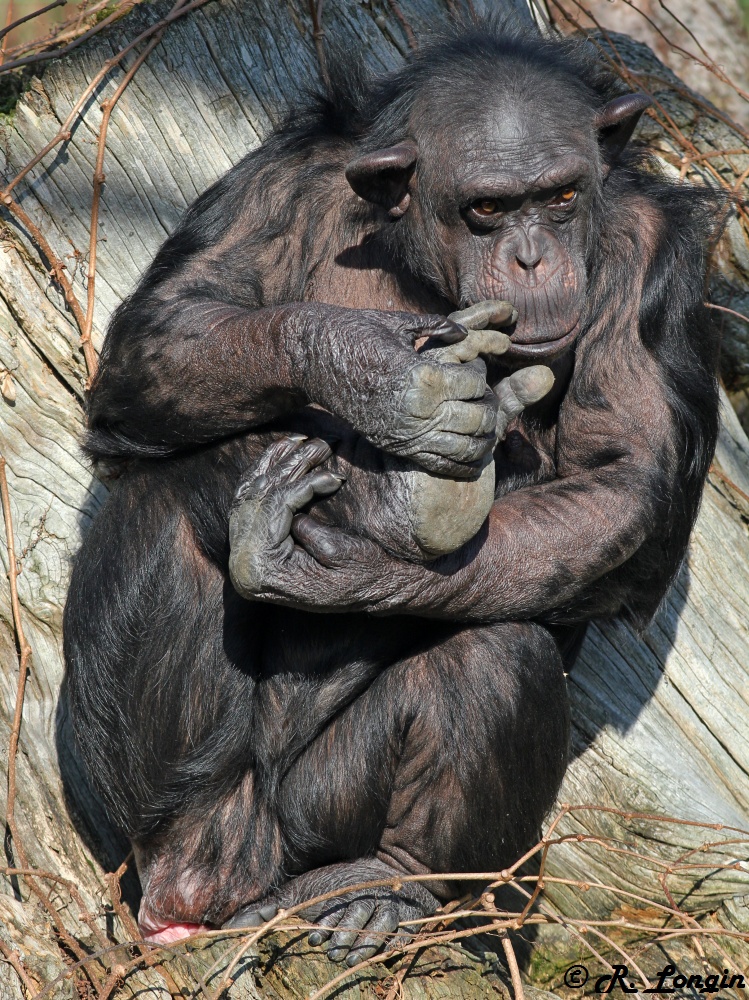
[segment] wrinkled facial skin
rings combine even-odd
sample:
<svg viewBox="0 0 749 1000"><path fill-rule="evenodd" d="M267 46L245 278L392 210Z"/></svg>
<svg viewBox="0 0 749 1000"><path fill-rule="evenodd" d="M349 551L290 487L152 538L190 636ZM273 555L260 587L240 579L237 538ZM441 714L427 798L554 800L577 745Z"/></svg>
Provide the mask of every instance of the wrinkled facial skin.
<svg viewBox="0 0 749 1000"><path fill-rule="evenodd" d="M592 203L601 180L600 155L588 112L588 127L570 115L548 115L541 122L526 103L518 100L482 113L457 131L444 128L437 142L419 142L422 155L415 179L418 193L429 190L428 204L416 195L412 209L414 222L429 234L423 246L433 272L438 273L447 294L463 307L488 298L510 301L518 311L518 322L510 332L514 357L552 358L575 340L585 302L587 237Z"/></svg>

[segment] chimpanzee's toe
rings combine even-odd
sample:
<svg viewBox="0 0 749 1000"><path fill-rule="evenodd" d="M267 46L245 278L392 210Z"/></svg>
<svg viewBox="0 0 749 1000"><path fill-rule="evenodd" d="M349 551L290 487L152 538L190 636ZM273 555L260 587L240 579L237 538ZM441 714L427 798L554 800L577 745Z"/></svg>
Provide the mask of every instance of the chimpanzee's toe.
<svg viewBox="0 0 749 1000"><path fill-rule="evenodd" d="M367 925L365 930L358 938L346 957L346 964L351 967L371 957L382 948L394 948L404 943L410 935L402 934L394 936L400 921L400 914L397 906L389 904L379 906L374 915Z"/></svg>
<svg viewBox="0 0 749 1000"><path fill-rule="evenodd" d="M333 961L343 961L362 930L366 926L376 909L376 900L370 896L362 898L355 898L347 905L335 931L332 936L328 951L328 957Z"/></svg>
<svg viewBox="0 0 749 1000"><path fill-rule="evenodd" d="M278 909L278 903L271 901L264 901L260 903L251 904L241 909L222 925L222 929L253 928L260 926L276 916Z"/></svg>
<svg viewBox="0 0 749 1000"><path fill-rule="evenodd" d="M332 961L354 965L381 950L400 946L412 938L409 923L433 914L439 906L439 901L424 884L417 882L402 883L403 874L378 859L363 858L350 862L340 863L313 870L293 879L277 892L282 905L287 908L311 900L299 915L316 925L307 938L311 946L315 947L330 939L327 954ZM387 881L384 885L364 887L365 882ZM315 901L315 897L328 895L332 891L337 892L334 897Z"/></svg>

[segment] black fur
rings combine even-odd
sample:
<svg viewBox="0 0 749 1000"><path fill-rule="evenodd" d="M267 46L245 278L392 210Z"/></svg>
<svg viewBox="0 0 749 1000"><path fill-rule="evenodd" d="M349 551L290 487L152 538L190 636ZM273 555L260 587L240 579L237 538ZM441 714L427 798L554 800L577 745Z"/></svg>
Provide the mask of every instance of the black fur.
<svg viewBox="0 0 749 1000"><path fill-rule="evenodd" d="M310 391L266 376L264 352L257 354L257 381L248 380L207 310L215 302L230 325L265 308L270 330L277 307L311 300L310 284L340 246L358 240L362 225L375 227L364 250L395 280L413 311L446 311L457 306L436 274L426 235L407 214L395 225L360 201L330 202L344 163L355 155L408 139L413 101L429 90L480 96L499 70L565 89L571 104L593 114L622 90L581 44L544 39L514 26L483 25L458 31L424 49L396 74L374 82L347 66L326 97L317 96L195 202L111 324L92 391L87 446L92 456L129 460L76 561L65 617L65 649L72 711L80 750L114 820L140 846L146 905L162 918L220 923L292 878L333 863L377 856L398 870L500 870L532 843L564 773L568 728L561 657L548 628L573 658L586 621L617 614L642 627L655 611L683 558L717 435L716 337L702 302L709 238L719 204L712 194L665 183L638 154L623 156L596 190L587 239L587 300L576 354L560 365L554 402L528 411L498 450L497 525L507 508L506 537L530 556L485 572L472 591L445 590L488 550L492 527L456 557L423 569L425 582L403 603L372 602L371 610L393 612L387 619L349 608L302 610L240 599L228 579L230 499L243 472L278 435L269 425L282 417L291 428ZM577 554L556 511L569 502L593 509L608 492L630 496L639 516L624 536L596 539L596 555ZM668 416L652 451L631 441L642 399L627 394L628 378L638 387L651 361ZM636 197L658 216L654 249L632 218ZM564 471L564 420L574 416L575 474ZM585 420L609 420L617 428L594 448ZM634 298L637 331L629 342L619 321ZM541 583L531 578L542 542L550 567ZM463 114L460 95L443 109L446 129ZM200 355L218 350L199 372Z"/></svg>

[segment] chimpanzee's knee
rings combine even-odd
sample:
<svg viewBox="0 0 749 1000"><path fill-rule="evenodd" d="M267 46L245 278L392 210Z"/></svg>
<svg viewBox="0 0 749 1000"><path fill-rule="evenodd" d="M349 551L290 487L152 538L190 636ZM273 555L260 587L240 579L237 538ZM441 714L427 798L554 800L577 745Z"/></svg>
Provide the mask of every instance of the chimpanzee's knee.
<svg viewBox="0 0 749 1000"><path fill-rule="evenodd" d="M546 629L531 623L510 623L444 632L434 644L393 665L325 729L286 775L279 800L279 816L294 872L338 861L375 854L402 869L415 872L496 870L510 864L537 839L544 816L551 807L566 766L569 721L564 675L559 651Z"/></svg>
<svg viewBox="0 0 749 1000"><path fill-rule="evenodd" d="M405 734L380 851L397 859L397 851L410 852L417 862L434 871L487 871L506 867L537 840L544 817L552 805L567 764L569 728L568 703L561 658L553 640L544 628L531 623L512 623L462 630L415 665L405 689L410 703Z"/></svg>

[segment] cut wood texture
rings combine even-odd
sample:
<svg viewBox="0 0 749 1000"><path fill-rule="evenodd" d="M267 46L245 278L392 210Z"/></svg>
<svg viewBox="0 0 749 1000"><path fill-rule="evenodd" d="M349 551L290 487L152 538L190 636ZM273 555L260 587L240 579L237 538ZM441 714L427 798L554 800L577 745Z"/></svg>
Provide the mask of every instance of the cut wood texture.
<svg viewBox="0 0 749 1000"><path fill-rule="evenodd" d="M592 628L570 680L574 725L574 758L559 801L576 808L564 809L545 856L544 892L523 932L531 948L520 953L528 980L559 989L569 960L588 955L593 969L621 959L635 938L643 974L652 973L669 953L691 970L745 968L749 954L749 630L749 443L727 403L722 436L687 564L653 624L641 638L616 625ZM92 193L102 101L113 94L124 73L118 68L96 89L67 141L56 147L11 193L32 226L5 212L0 260L0 451L7 464L9 512L15 536L21 623L32 652L15 768L14 838L6 837L6 873L0 883L0 997L120 996L215 992L242 939L224 937L183 946L170 955L120 946L133 936L137 883L130 869L121 883L106 877L125 861L129 847L109 825L73 753L63 689L61 621L71 561L108 490L79 452L86 373L77 325L34 235L37 228L66 268L75 297L85 311ZM109 314L128 292L189 203L263 138L305 84L317 82L321 73L307 0L214 0L174 22L134 76L112 114L107 141L98 233L93 344L99 349ZM79 96L107 60L172 8L145 3L36 78L1 128L0 170L7 184L57 133ZM495 936L465 949L458 941L363 970L335 989L335 997L507 997L510 977L496 959L512 951ZM457 5L434 0L376 3L328 0L323 11L325 38L347 49L360 49L375 71L397 67L409 46L409 32L421 39ZM231 972L232 997L304 997L319 991L340 971L289 929L248 945ZM645 48L618 37L614 43L635 73L645 74L685 135L699 150L746 147L744 138L707 105L699 104ZM8 580L0 588L0 816L8 812L4 795L19 665ZM720 253L716 290L734 309L749 301L746 230L736 218ZM728 325L727 372L737 385L749 381L747 325ZM683 166L683 145L650 118L642 131L672 171ZM749 165L749 152L709 161L731 185ZM690 160L685 170L719 182L704 165ZM659 926L667 924L671 940L657 943ZM532 868L521 888L535 885ZM15 873L28 865L39 874Z"/></svg>

